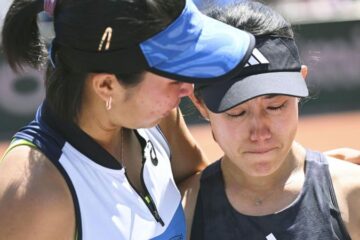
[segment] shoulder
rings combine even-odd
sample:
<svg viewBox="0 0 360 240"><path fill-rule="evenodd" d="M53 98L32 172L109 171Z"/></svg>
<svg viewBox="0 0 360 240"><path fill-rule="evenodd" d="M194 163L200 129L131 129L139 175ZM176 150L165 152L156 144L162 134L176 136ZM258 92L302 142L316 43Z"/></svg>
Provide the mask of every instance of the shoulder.
<svg viewBox="0 0 360 240"><path fill-rule="evenodd" d="M360 224L360 208L358 207L360 204L360 166L344 161L329 157L327 157L329 164L329 168L334 187L334 188L342 217L352 238L355 239L360 238L360 231L358 227Z"/></svg>
<svg viewBox="0 0 360 240"><path fill-rule="evenodd" d="M333 183L337 184L342 187L343 191L351 191L360 188L360 166L355 164L327 156L328 157L326 157L329 163L329 168L331 176L333 180Z"/></svg>
<svg viewBox="0 0 360 240"><path fill-rule="evenodd" d="M65 239L66 232L71 232L68 225L74 231L75 220L73 219L74 213L71 195L64 180L53 164L38 150L27 146L18 146L9 152L0 165L0 210L1 214L0 223L0 239L29 239L30 233L34 235L34 239Z"/></svg>

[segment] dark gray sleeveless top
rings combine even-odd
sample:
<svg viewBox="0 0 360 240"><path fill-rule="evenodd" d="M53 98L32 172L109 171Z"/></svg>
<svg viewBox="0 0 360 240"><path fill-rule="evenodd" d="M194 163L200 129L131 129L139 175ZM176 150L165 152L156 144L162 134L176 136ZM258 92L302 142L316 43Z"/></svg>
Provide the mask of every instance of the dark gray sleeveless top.
<svg viewBox="0 0 360 240"><path fill-rule="evenodd" d="M328 167L328 162L323 154L316 152L308 151L307 152L305 168L305 182L300 194L294 202L286 209L278 213L262 216L249 216L239 213L232 207L225 194L223 178L220 166L220 161L215 162L204 170L201 179L201 183L194 216L191 235L191 240L242 240L333 240L337 239L346 240L351 239L342 221L335 195Z"/></svg>

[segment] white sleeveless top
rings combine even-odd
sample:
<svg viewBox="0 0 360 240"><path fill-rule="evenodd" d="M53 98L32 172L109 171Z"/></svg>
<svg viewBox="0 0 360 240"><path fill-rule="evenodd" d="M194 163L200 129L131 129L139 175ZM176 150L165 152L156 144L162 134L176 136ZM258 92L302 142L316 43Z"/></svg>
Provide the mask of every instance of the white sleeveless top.
<svg viewBox="0 0 360 240"><path fill-rule="evenodd" d="M73 126L69 127L55 123L48 116L44 117L39 110L35 121L30 124L15 135L15 139L24 139L31 142L39 149L53 162L65 179L72 194L75 208L78 234L77 239L92 240L110 240L131 239L135 240L148 239L169 239L178 240L185 239L185 220L183 210L181 206L181 197L172 175L169 147L159 128L144 129L134 130L144 150L143 159L139 159L143 164L141 175L144 189L148 192L147 196L142 196L136 192L127 179L124 168L104 150L79 129Z"/></svg>

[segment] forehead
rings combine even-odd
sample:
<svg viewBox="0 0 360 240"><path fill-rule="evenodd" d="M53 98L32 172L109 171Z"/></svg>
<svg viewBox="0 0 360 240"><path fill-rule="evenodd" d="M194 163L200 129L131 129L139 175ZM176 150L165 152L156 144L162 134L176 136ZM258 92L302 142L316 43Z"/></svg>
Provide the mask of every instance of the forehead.
<svg viewBox="0 0 360 240"><path fill-rule="evenodd" d="M286 95L276 94L270 94L268 95L264 95L253 98L247 101L235 106L232 108L227 111L229 111L246 106L252 104L258 105L262 105L264 103L270 103L280 101L285 101L288 99L297 98L295 97Z"/></svg>
<svg viewBox="0 0 360 240"><path fill-rule="evenodd" d="M287 95L279 94L267 94L269 95L264 95L258 96L247 101L241 104L245 104L250 102L259 101L275 100L279 100L291 98L295 98L295 97Z"/></svg>
<svg viewBox="0 0 360 240"><path fill-rule="evenodd" d="M269 94L267 95L260 96L257 98L270 99L275 99L283 97L289 97L288 95L274 94Z"/></svg>

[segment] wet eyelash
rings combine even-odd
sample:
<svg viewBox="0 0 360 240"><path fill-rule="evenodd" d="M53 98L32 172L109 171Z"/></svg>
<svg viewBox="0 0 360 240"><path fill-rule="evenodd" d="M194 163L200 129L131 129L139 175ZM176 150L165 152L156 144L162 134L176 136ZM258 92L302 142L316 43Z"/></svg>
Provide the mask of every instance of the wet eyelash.
<svg viewBox="0 0 360 240"><path fill-rule="evenodd" d="M280 110L286 106L286 103L281 104L280 106L272 107L268 107L269 110L276 111Z"/></svg>
<svg viewBox="0 0 360 240"><path fill-rule="evenodd" d="M234 114L226 113L229 117L233 117L233 118L237 117L241 117L241 116L245 115L246 111L243 111L237 114Z"/></svg>

